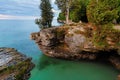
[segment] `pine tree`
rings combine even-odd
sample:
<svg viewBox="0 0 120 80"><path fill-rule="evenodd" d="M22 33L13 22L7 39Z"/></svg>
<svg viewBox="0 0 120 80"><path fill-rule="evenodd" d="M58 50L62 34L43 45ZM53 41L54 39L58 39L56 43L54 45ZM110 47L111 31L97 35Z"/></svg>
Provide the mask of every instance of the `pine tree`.
<svg viewBox="0 0 120 80"><path fill-rule="evenodd" d="M62 12L65 16L66 20L66 24L69 24L69 16L70 10L70 6L73 0L56 0L56 4L57 4L59 9L61 9L61 14Z"/></svg>
<svg viewBox="0 0 120 80"><path fill-rule="evenodd" d="M66 20L66 24L69 24L69 21L72 20L74 22L79 22L80 20L84 22L88 22L86 12L86 7L89 1L90 0L56 0L56 5L57 3L58 7L61 11L61 14L60 12L58 20L64 20L62 21Z"/></svg>
<svg viewBox="0 0 120 80"><path fill-rule="evenodd" d="M40 19L36 19L35 23L36 21L36 25L37 23L41 29L47 28L52 26L53 14L51 5L49 0L41 0L40 8L41 12L41 18Z"/></svg>
<svg viewBox="0 0 120 80"><path fill-rule="evenodd" d="M87 7L87 15L89 22L99 25L103 25L106 24L114 22L112 21L116 19L117 19L118 15L118 0L90 0L90 2Z"/></svg>

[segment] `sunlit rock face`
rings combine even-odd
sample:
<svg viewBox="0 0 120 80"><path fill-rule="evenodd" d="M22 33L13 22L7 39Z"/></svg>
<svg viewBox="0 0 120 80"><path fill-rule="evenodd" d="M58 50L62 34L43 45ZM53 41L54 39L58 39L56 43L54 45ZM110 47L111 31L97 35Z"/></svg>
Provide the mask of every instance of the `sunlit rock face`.
<svg viewBox="0 0 120 80"><path fill-rule="evenodd" d="M115 46L111 45L107 47L104 48L96 47L94 44L92 35L94 34L93 29L90 25L82 24L72 24L70 25L62 26L58 27L54 27L41 30L40 32L32 33L31 35L31 39L35 41L43 52L45 54L49 56L54 57L69 59L87 59L94 60L96 59L98 55L97 53L104 52L110 52L116 50L117 50Z"/></svg>
<svg viewBox="0 0 120 80"><path fill-rule="evenodd" d="M13 58L11 55L4 52L0 52L0 66L2 66L10 62Z"/></svg>
<svg viewBox="0 0 120 80"><path fill-rule="evenodd" d="M52 57L65 59L74 60L86 60L107 62L112 64L116 68L120 71L120 56L119 54L120 50L119 46L117 47L112 44L109 44L109 46L103 48L95 46L92 35L94 34L94 30L91 26L87 25L84 25L76 24L74 25L69 25L58 27L49 28L41 30L40 32L32 33L31 35L31 39L35 41L38 45L41 50L46 55ZM109 37L109 41L107 37L106 40L106 41L111 42L112 38ZM118 75L118 80L120 80L119 76Z"/></svg>
<svg viewBox="0 0 120 80"><path fill-rule="evenodd" d="M0 48L0 79L3 80L18 80L18 78L21 80L28 80L30 76L30 71L33 69L34 65L31 61L31 58L29 58L25 55L19 52L13 48Z"/></svg>

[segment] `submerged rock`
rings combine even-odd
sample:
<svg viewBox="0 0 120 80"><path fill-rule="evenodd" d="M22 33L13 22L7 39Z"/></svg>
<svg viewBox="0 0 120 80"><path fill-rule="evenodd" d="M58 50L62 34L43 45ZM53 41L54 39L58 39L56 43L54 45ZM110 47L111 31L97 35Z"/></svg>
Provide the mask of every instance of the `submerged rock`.
<svg viewBox="0 0 120 80"><path fill-rule="evenodd" d="M30 71L33 69L34 65L31 61L31 58L26 57L24 54L22 54L13 48L0 48L0 80L28 80L30 76Z"/></svg>

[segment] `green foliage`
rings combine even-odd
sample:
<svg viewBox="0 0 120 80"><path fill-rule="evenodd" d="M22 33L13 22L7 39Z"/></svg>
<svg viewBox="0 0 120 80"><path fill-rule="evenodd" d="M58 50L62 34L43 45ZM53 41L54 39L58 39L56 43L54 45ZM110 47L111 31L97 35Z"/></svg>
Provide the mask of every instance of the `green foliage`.
<svg viewBox="0 0 120 80"><path fill-rule="evenodd" d="M74 22L79 22L80 20L84 22L88 22L86 14L86 7L88 3L89 0L78 0L74 1L71 5L70 14L70 19Z"/></svg>
<svg viewBox="0 0 120 80"><path fill-rule="evenodd" d="M79 22L80 20L84 22L88 22L86 14L86 7L89 0L70 0L69 4L70 10L70 16L69 16L72 21L75 22ZM58 20L65 20L66 12L66 1L68 0L56 0L56 3L61 11L61 13L59 15Z"/></svg>
<svg viewBox="0 0 120 80"><path fill-rule="evenodd" d="M64 15L66 11L66 1L68 0L56 0L56 2L55 2L58 6L58 7Z"/></svg>
<svg viewBox="0 0 120 80"><path fill-rule="evenodd" d="M70 0L69 2L70 12L70 16L69 16L72 21L75 22L83 21L84 22L88 22L88 21L97 25L101 24L100 25L111 23L114 21L114 22L117 21L117 23L120 23L120 0ZM58 20L65 20L66 14L66 1L68 0L56 0L56 3L61 11L60 16L59 14Z"/></svg>
<svg viewBox="0 0 120 80"><path fill-rule="evenodd" d="M53 18L53 14L51 5L49 0L41 0L40 8L41 10L41 19L37 19L36 18L35 23L38 24L41 29L47 28L52 26L52 23L51 25Z"/></svg>
<svg viewBox="0 0 120 80"><path fill-rule="evenodd" d="M18 64L16 66L14 69L14 71L17 71L17 75L15 76L16 80L20 80L24 79L24 75L28 73L31 67L32 69L31 65L32 67L32 65L29 59L25 60L25 61Z"/></svg>
<svg viewBox="0 0 120 80"><path fill-rule="evenodd" d="M99 1L95 0L90 0L90 1L87 7L87 13L88 21L95 24L100 25L109 24L107 23L112 23L113 21L113 20L117 19L118 15L117 16L118 12L118 0L97 0Z"/></svg>
<svg viewBox="0 0 120 80"><path fill-rule="evenodd" d="M103 48L107 47L111 45L113 45L117 47L119 45L120 41L119 42L120 38L120 31L115 29L111 26L114 26L111 24L105 24L107 25L103 25L99 26L98 30L95 32L94 31L93 37L93 41L95 45L100 47Z"/></svg>
<svg viewBox="0 0 120 80"><path fill-rule="evenodd" d="M66 21L65 21L67 25L69 22L69 17L70 17L69 15L70 11L69 13L71 4L74 0L56 0L56 5L57 3L58 7L61 11L61 12L65 17ZM59 19L59 18L58 17L58 19Z"/></svg>
<svg viewBox="0 0 120 80"><path fill-rule="evenodd" d="M107 43L106 41L106 38L108 34L106 34L106 30L107 32L110 28L109 29L108 26L109 25L109 27L112 26L110 24L108 24L106 25L102 25L102 28L100 25L97 30L97 31L94 32L93 37L93 44L94 42L95 46L99 47L104 48L109 45Z"/></svg>
<svg viewBox="0 0 120 80"><path fill-rule="evenodd" d="M63 13L59 13L58 21L59 20L65 21L65 15Z"/></svg>

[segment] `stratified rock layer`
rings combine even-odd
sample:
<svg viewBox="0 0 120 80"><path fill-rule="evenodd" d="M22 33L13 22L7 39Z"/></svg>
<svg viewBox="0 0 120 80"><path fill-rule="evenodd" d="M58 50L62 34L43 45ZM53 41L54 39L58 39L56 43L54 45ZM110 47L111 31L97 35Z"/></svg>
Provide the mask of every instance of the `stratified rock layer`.
<svg viewBox="0 0 120 80"><path fill-rule="evenodd" d="M29 58L19 52L13 48L0 48L0 80L28 80L30 76L30 71L33 69L34 65L31 61L31 58Z"/></svg>

